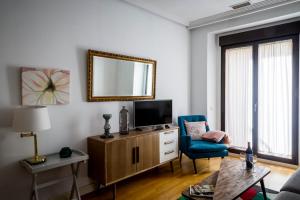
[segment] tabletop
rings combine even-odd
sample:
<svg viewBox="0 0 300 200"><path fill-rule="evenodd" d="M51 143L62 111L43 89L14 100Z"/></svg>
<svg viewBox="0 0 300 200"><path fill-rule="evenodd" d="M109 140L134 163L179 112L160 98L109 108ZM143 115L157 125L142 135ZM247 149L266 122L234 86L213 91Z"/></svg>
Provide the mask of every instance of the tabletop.
<svg viewBox="0 0 300 200"><path fill-rule="evenodd" d="M270 169L262 166L255 165L254 170L246 170L243 162L240 160L224 159L221 164L219 172L214 195L214 199L218 199L227 200L235 199L241 195L245 191L253 186L261 180L270 173Z"/></svg>
<svg viewBox="0 0 300 200"><path fill-rule="evenodd" d="M239 196L245 191L253 186L260 181L266 176L270 173L270 169L262 166L255 166L254 170L246 170L242 161L238 160L226 159L226 158L222 160L220 170L214 173L210 176L198 183L198 185L215 185L215 190L213 200L225 200L240 199ZM182 193L183 197L184 196L194 200L200 200L213 199L211 198L206 198L194 197L189 195L189 188Z"/></svg>
<svg viewBox="0 0 300 200"><path fill-rule="evenodd" d="M31 165L26 161L24 160L20 161L20 163L28 172L33 174L49 170L56 168L61 167L75 163L85 161L90 157L85 152L78 150L76 150L72 149L72 155L68 158L60 158L59 153L55 153L47 155L45 155L47 158L46 162L39 164L35 165Z"/></svg>

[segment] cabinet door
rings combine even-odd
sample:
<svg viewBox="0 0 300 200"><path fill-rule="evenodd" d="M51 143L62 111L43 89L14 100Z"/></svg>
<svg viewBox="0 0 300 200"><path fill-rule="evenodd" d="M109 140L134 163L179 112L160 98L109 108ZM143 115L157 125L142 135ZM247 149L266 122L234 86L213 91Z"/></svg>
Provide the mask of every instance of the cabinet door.
<svg viewBox="0 0 300 200"><path fill-rule="evenodd" d="M136 138L127 138L129 139L124 139L111 142L107 144L106 154L107 170L107 183L111 183L112 182L130 175L136 172L136 161L135 152L136 142Z"/></svg>
<svg viewBox="0 0 300 200"><path fill-rule="evenodd" d="M137 171L144 170L150 168L159 164L159 137L158 133L152 133L154 134L149 134L137 137Z"/></svg>

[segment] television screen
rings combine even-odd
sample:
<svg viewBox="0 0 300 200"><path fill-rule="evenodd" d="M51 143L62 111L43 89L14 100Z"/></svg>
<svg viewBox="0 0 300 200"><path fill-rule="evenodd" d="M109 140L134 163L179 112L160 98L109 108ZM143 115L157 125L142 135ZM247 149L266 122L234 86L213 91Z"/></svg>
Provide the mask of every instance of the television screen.
<svg viewBox="0 0 300 200"><path fill-rule="evenodd" d="M172 123L172 100L156 100L152 101L135 101L134 104L134 125L135 127L139 127L155 125L169 124Z"/></svg>

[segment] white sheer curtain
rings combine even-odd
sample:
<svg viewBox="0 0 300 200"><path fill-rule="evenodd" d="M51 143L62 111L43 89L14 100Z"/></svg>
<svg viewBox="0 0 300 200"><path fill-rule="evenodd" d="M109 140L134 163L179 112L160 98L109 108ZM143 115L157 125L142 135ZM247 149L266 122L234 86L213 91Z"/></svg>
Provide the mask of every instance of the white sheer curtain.
<svg viewBox="0 0 300 200"><path fill-rule="evenodd" d="M226 49L225 66L225 131L230 135L232 142L232 146L243 147L247 147L247 142L252 140L252 88L253 72L252 59L253 61L252 52L252 46L245 47Z"/></svg>
<svg viewBox="0 0 300 200"><path fill-rule="evenodd" d="M286 158L291 158L292 152L292 141L291 143L292 136L292 40L284 40L276 42L260 44L258 48L258 152Z"/></svg>

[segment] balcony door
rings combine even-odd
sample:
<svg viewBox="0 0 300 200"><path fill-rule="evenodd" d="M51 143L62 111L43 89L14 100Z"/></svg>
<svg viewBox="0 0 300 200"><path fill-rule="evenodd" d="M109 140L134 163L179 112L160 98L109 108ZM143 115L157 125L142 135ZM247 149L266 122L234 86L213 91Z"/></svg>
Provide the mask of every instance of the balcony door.
<svg viewBox="0 0 300 200"><path fill-rule="evenodd" d="M223 78L223 89L222 96L224 101L222 105L223 117L223 129L230 134L233 148L240 149L245 149L248 141L252 142L254 151L258 156L262 158L294 164L298 164L298 82L299 64L298 60L299 54L299 36L300 35L261 41L240 45L228 46L222 48Z"/></svg>

